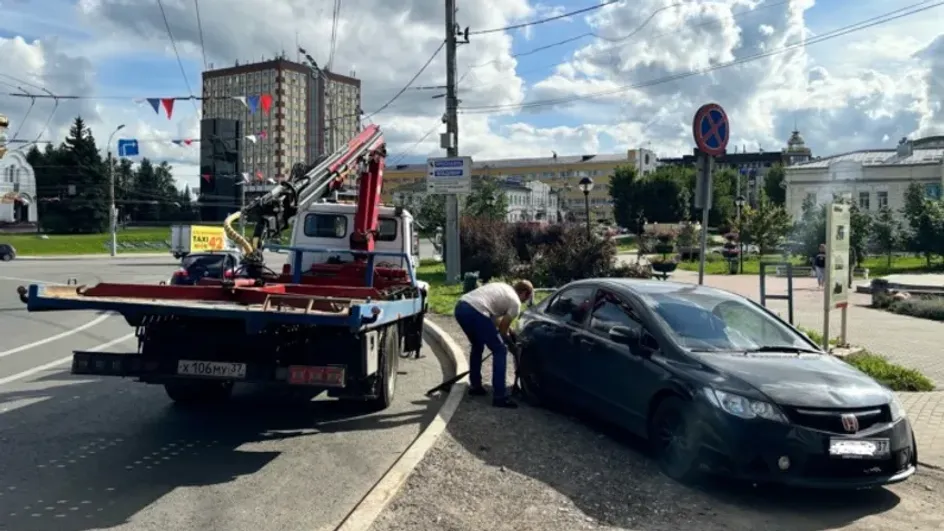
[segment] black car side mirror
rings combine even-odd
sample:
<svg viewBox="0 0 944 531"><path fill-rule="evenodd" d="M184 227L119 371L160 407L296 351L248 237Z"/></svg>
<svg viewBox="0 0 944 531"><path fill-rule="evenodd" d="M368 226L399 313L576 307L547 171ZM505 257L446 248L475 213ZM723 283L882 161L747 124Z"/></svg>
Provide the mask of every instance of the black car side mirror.
<svg viewBox="0 0 944 531"><path fill-rule="evenodd" d="M640 339L639 333L633 329L623 326L614 326L609 329L608 334L610 340L624 345L631 346Z"/></svg>

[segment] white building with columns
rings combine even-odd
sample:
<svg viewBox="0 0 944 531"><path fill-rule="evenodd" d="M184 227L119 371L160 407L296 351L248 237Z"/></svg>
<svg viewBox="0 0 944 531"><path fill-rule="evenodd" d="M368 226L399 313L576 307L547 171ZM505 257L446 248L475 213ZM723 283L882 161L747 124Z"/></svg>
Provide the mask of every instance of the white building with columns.
<svg viewBox="0 0 944 531"><path fill-rule="evenodd" d="M0 159L0 224L21 224L38 222L38 209L35 173L32 167L27 161L25 155L20 151L8 151Z"/></svg>
<svg viewBox="0 0 944 531"><path fill-rule="evenodd" d="M836 195L849 198L863 211L874 213L886 205L898 215L904 204L904 195L912 182L920 184L929 198L941 198L944 187L944 135L914 140L902 139L897 148L859 151L815 159L809 162L785 168L786 208L794 218L801 216L803 203L809 197L815 198L816 202L821 204L829 202Z"/></svg>

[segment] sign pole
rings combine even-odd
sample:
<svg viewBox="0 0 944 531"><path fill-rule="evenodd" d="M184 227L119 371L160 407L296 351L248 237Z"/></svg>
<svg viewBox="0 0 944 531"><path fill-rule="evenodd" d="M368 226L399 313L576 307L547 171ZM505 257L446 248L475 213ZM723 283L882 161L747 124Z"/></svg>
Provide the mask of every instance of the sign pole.
<svg viewBox="0 0 944 531"><path fill-rule="evenodd" d="M702 208L702 225L700 233L700 246L699 259L698 284L703 286L707 252L707 238L710 209L711 208L712 182L712 158L706 154L702 153L699 156L699 162L701 166L701 170L698 177L701 183L700 195L700 201Z"/></svg>
<svg viewBox="0 0 944 531"><path fill-rule="evenodd" d="M698 283L703 286L707 253L707 236L712 197L712 165L714 158L725 154L730 135L730 127L727 115L723 108L719 104L710 103L701 106L695 113L692 126L693 136L697 149L698 156L695 198L695 206L702 209L702 222L700 240L699 267Z"/></svg>
<svg viewBox="0 0 944 531"><path fill-rule="evenodd" d="M446 110L445 119L447 131L443 143L449 157L458 157L457 78L456 74L457 64L457 54L456 5L455 0L445 0L446 79ZM459 282L461 273L460 228L458 197L455 193L451 193L446 196L446 216L445 239L446 252L443 257L446 263L446 285L453 285Z"/></svg>

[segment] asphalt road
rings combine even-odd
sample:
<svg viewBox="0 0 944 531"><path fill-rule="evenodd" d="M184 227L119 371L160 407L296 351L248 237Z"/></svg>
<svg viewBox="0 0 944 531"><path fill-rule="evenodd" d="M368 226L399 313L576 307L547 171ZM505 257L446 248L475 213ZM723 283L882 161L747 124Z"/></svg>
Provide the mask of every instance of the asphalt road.
<svg viewBox="0 0 944 531"><path fill-rule="evenodd" d="M176 266L172 258L141 258L115 260L21 261L0 264L0 531L73 531L93 529L151 530L188 529L239 531L285 530L314 531L334 528L381 477L438 411L440 400L426 400L423 392L442 380L442 370L427 346L421 360L401 360L397 400L391 408L378 414L357 416L352 408L331 401L300 398L246 387L238 389L232 403L215 411L187 412L174 407L161 388L114 378L72 377L66 362L73 349L98 349L117 352L135 350L132 330L121 317L82 312L26 313L15 293L16 286L33 281L93 283L98 280L129 282L155 282L166 279Z"/></svg>

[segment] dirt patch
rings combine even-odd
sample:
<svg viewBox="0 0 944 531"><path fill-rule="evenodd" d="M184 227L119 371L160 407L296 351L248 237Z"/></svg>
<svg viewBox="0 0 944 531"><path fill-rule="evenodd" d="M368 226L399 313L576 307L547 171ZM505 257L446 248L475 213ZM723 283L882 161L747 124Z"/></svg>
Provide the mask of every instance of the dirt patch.
<svg viewBox="0 0 944 531"><path fill-rule="evenodd" d="M913 530L940 529L944 524L944 473L923 468L914 479L892 488L850 492L808 492L713 481L697 488L683 486L661 475L639 441L552 412L524 406L516 411L491 408L487 399L466 399L440 440L409 479L403 490L375 524L373 531L440 530L513 530L570 531L582 529L628 529L677 531L681 529L754 531L759 530L810 531L832 529L865 530L909 529ZM452 319L433 317L464 346L464 339Z"/></svg>

